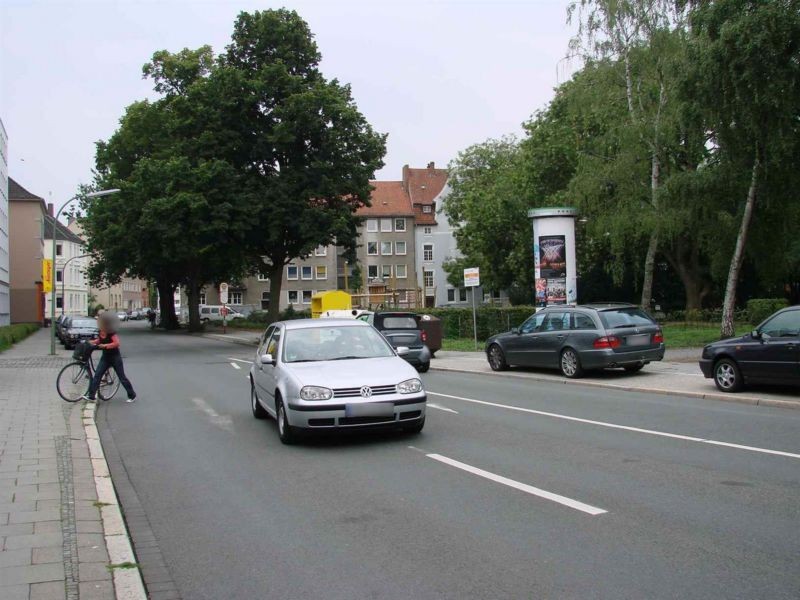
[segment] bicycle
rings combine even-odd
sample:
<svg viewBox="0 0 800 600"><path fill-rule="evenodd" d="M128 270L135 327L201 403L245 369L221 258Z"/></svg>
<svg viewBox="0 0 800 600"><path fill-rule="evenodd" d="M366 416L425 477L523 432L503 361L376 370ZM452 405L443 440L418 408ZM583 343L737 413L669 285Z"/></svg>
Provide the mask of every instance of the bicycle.
<svg viewBox="0 0 800 600"><path fill-rule="evenodd" d="M68 402L75 402L81 399L88 391L90 383L95 373L94 362L91 355L93 348L88 344L84 343L77 346L73 355L75 361L68 364L62 368L57 377L56 384L57 390L62 399ZM120 383L113 369L109 369L103 376L97 392L98 397L103 400L109 400L113 398L120 387Z"/></svg>

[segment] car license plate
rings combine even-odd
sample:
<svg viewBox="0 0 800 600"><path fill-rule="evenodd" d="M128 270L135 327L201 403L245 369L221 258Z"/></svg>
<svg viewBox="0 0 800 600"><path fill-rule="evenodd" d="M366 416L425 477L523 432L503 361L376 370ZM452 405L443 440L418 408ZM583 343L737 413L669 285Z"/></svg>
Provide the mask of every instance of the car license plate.
<svg viewBox="0 0 800 600"><path fill-rule="evenodd" d="M640 335L630 336L627 337L627 346L640 346L649 345L651 336L649 334Z"/></svg>
<svg viewBox="0 0 800 600"><path fill-rule="evenodd" d="M345 405L345 412L347 417L382 417L394 415L394 405L390 402L376 402L374 403L357 403Z"/></svg>

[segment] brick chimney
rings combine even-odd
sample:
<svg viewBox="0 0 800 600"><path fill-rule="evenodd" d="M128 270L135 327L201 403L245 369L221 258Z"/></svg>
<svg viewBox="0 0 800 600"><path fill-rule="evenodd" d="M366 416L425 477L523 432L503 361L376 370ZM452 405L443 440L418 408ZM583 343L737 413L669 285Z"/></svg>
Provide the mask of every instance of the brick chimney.
<svg viewBox="0 0 800 600"><path fill-rule="evenodd" d="M408 191L408 182L409 166L410 165L406 164L403 166L402 173L402 184L404 189Z"/></svg>
<svg viewBox="0 0 800 600"><path fill-rule="evenodd" d="M435 168L435 164L434 161L432 161L428 163L427 168L431 170Z"/></svg>
<svg viewBox="0 0 800 600"><path fill-rule="evenodd" d="M54 215L54 207L53 203L48 203L47 206L47 208L49 216L53 217Z"/></svg>

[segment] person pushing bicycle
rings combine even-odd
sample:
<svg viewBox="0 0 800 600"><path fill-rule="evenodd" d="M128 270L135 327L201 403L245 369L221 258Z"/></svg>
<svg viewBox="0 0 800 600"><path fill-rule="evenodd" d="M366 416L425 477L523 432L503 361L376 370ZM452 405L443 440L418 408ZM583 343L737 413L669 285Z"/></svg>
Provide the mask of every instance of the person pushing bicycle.
<svg viewBox="0 0 800 600"><path fill-rule="evenodd" d="M98 337L88 342L102 351L102 355L98 363L87 393L82 397L87 400L94 401L96 393L104 375L108 369L113 368L121 384L127 392L128 397L127 402L134 402L136 394L131 383L125 374L122 357L120 350L120 341L116 329L115 319L111 313L104 313L98 317L99 331Z"/></svg>

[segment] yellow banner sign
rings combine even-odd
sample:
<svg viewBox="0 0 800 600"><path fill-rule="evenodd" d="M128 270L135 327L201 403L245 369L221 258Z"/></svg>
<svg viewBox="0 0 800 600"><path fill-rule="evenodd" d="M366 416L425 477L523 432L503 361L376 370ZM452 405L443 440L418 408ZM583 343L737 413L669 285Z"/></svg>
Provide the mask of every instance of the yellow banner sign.
<svg viewBox="0 0 800 600"><path fill-rule="evenodd" d="M52 259L42 259L42 275L43 291L49 294L52 290L53 282L53 263Z"/></svg>

